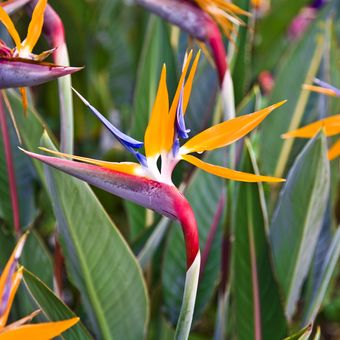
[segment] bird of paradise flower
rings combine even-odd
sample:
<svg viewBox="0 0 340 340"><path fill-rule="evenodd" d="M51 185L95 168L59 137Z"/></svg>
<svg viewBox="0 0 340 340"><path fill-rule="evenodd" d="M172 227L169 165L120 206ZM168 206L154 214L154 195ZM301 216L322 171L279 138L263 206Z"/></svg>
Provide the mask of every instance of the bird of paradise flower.
<svg viewBox="0 0 340 340"><path fill-rule="evenodd" d="M33 339L47 340L57 336L71 327L79 321L79 318L77 317L62 321L33 324L26 324L41 312L38 310L23 318L8 325L6 325L13 301L23 275L23 266L17 269L18 261L25 243L27 236L26 232L19 240L0 277L0 340Z"/></svg>
<svg viewBox="0 0 340 340"><path fill-rule="evenodd" d="M218 74L221 87L226 87L226 92L229 93L231 84L230 74L226 74L228 70L227 56L221 32L233 43L233 36L236 31L236 26L245 25L244 21L240 19L240 15L244 15L248 16L251 14L229 1L219 0L165 0L161 1L155 0L136 0L137 3L175 25L186 31L200 43L200 47L205 51L206 55L210 56L210 53L205 44L209 45L211 50ZM227 99L232 101L233 94ZM227 84L223 84L226 80Z"/></svg>
<svg viewBox="0 0 340 340"><path fill-rule="evenodd" d="M286 133L281 136L284 138L312 138L320 129L324 128L324 132L327 137L331 137L340 133L340 114L337 114L330 117L325 118L310 124L303 127ZM313 85L309 85L305 84L303 88L307 90L313 91L318 93L340 98L340 89L337 88L325 82L318 79L313 80L317 86ZM328 153L328 157L331 161L336 158L340 155L340 139L330 147Z"/></svg>
<svg viewBox="0 0 340 340"><path fill-rule="evenodd" d="M124 134L111 124L104 116L76 91L79 97L91 111L126 149L134 155L138 162L108 162L62 153L44 148L40 149L56 155L76 160L72 161L25 151L28 155L69 174L121 197L132 201L144 207L152 209L169 218L176 219L181 223L185 241L187 262L187 269L184 293L180 315L176 330L177 338L187 338L191 325L198 282L200 263L200 252L197 225L194 214L189 203L173 184L172 179L172 172L179 161L184 160L209 173L228 179L249 182L282 182L284 179L246 173L207 163L191 153L200 153L229 145L243 137L257 126L270 112L282 105L284 101L270 106L260 111L217 124L198 134L181 146L179 140L188 138L190 130L186 128L184 119L200 54L198 53L187 76L192 57L192 50L186 57L179 82L171 105L169 105L169 98L166 80L166 68L164 64L161 74L158 89L148 125L144 137L144 143ZM138 150L144 145L145 156ZM162 166L157 166L160 157Z"/></svg>
<svg viewBox="0 0 340 340"><path fill-rule="evenodd" d="M39 0L34 9L28 29L26 38L22 42L13 22L3 7L0 5L0 22L4 25L16 46L12 48L8 46L0 39L0 89L18 87L23 95L24 103L26 107L24 87L38 85L65 75L73 73L81 68L61 66L42 61L51 54L54 49L43 52L37 55L32 52L41 34L44 20L44 12L47 4L47 0Z"/></svg>
<svg viewBox="0 0 340 340"><path fill-rule="evenodd" d="M205 12L211 16L214 20L220 27L222 31L227 38L233 42L231 34L235 32L234 26L244 25L244 22L238 17L241 15L249 16L250 13L242 9L238 6L229 1L219 0L194 0L195 3Z"/></svg>

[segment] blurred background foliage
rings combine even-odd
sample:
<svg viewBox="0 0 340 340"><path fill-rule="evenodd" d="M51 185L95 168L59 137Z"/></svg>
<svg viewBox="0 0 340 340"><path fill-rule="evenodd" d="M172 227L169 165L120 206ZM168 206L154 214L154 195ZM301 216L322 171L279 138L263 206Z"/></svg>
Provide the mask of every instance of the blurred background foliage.
<svg viewBox="0 0 340 340"><path fill-rule="evenodd" d="M340 339L340 279L337 261L340 250L338 227L340 219L339 159L330 163L325 159L326 141L320 135L310 142L306 140L283 141L279 136L288 130L340 112L340 99L302 91L302 83L311 83L316 76L340 88L340 8L338 0L329 1L320 9L310 9L311 1L267 0L260 3L269 5L256 10L249 0L235 0L236 4L253 14L239 30L235 44L225 42L228 49L238 116L281 100L289 99L285 106L270 115L253 135L242 153L239 169L252 172L259 168L261 173L289 178L283 192L279 186L231 184L183 164L175 171L174 180L177 185L186 183L185 193L197 217L203 253L213 222L217 220L216 229L199 287L192 339L212 339L218 314L217 305L218 288L221 276L221 245L227 224L235 238L231 255L230 302L225 322L228 338L252 339L253 311L249 298L252 294L249 284L249 241L243 219L245 210L254 221L255 245L261 255L259 265L262 314L269 317L262 319L263 339L275 339L279 328L284 336L288 330L283 308L289 320L290 334L313 320L321 327L323 339ZM49 0L64 22L71 65L86 67L72 76L73 86L118 127L138 138L142 138L154 100L161 68L166 62L170 95L174 92L185 50L189 47L197 48L195 42L185 33L136 5L132 0ZM84 256L73 261L73 247L66 245L86 230L92 239L98 237L104 241L114 224L137 256L155 229L163 222L166 233L149 262L143 269L150 302L149 339L171 339L180 308L185 271L183 238L177 225L168 223L154 213L94 188L98 201L88 193L94 203L90 208L84 200L80 208L88 207L89 212L78 211L76 217L69 217L74 227L61 227L63 247L68 247L67 274L63 278L63 300L82 320L91 333L109 338L103 325L118 322L113 316L99 314L119 313L122 308L105 304L105 294L98 298L98 305L91 316L89 306L93 301L89 285L99 285L102 273L88 280L83 278L84 259L92 258L90 238L78 247ZM22 264L53 290L53 258L56 221L43 178L45 174L41 165L34 164L16 148L17 142L12 124L11 131L22 228L33 229L22 255ZM53 82L32 89L32 106L28 118L23 118L20 98L12 91L8 92L26 147L34 152L39 144L45 126L59 137L59 110L57 102L57 82ZM189 108L187 125L194 134L222 119L221 99L215 68L207 56L202 56L198 69ZM75 98L75 154L93 158L117 161L127 160L126 152L109 135L81 102ZM0 266L4 265L13 246L12 216L2 143L0 143L0 245ZM54 310L51 293L27 271L25 275L26 285L35 298L35 302L24 292L26 288L22 284L11 316L15 320L32 310L32 303L43 307L47 318L53 319ZM136 318L140 330L147 319L148 303L139 269L123 242L121 254L128 254L124 263L131 271L131 280L140 281L135 287L141 311ZM79 208L74 201L68 208L67 196L87 189L66 178L52 173L59 185L58 194L60 206L66 217ZM229 154L222 150L207 155L214 163L223 165ZM100 253L103 272L119 252L115 251ZM22 33L28 21L25 11L18 11L13 17ZM65 332L65 338L87 338L86 331L79 326L77 334ZM226 206L232 196L232 210L217 213L219 205ZM114 296L122 282L118 280L109 290ZM47 43L41 38L36 51L46 50ZM72 311L60 304L60 316ZM294 212L292 205L307 213ZM113 239L107 249L117 247ZM100 205L104 207L113 222L109 220ZM2 29L1 38L8 39ZM92 223L84 221L92 215ZM232 189L233 195L224 200Z"/></svg>

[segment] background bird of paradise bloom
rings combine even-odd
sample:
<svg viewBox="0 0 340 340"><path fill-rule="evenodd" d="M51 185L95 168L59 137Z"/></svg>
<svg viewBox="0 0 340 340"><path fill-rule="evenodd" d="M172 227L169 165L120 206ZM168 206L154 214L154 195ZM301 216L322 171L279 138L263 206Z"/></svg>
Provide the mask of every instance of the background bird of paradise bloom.
<svg viewBox="0 0 340 340"><path fill-rule="evenodd" d="M41 326L81 320L62 334L64 339L159 339L182 338L177 325L189 324L185 316L193 316L190 332L191 339L281 339L285 338L336 339L340 337L340 307L338 261L340 253L339 210L339 127L340 101L337 96L340 85L340 14L337 0L292 2L287 0L256 1L240 0L234 2L167 0L160 2L154 0L50 1L46 2L44 22L34 10L37 3L44 7L46 1L14 0L0 2L1 7L10 17L16 30L0 25L0 79L1 131L0 154L0 311L7 306L8 320L0 334L5 340L6 330L26 327L24 331ZM132 164L140 170L134 179L107 170L95 172L93 166L61 158L58 162L38 148L52 150L57 156L62 152L100 160L99 167ZM228 168L234 174L268 175L272 180L284 178L284 183L244 183L231 181L206 172L225 175ZM19 77L8 78L8 63L14 72L19 69L10 61L27 32L31 20L36 32L22 44L29 47L29 54L24 54ZM76 166L92 186L30 158L17 147L55 164ZM181 149L172 137L162 144L163 117L176 108L176 120L171 123L171 135L180 136ZM45 62L63 65L58 74L45 73L44 81L35 81L43 68L33 69L28 65L45 66ZM18 261L11 255L25 230L30 230ZM33 46L35 55L53 49L44 61L29 61ZM70 78L55 80L58 76L79 71L79 66L85 69L72 75L72 86L81 96L81 100L72 92ZM26 87L28 101L26 115L20 93L14 87ZM5 292L17 276L15 292L4 305ZM114 135L97 120L107 119L120 133ZM13 278L3 288L8 263L12 263ZM170 163L177 149L181 158L190 162ZM182 234L178 221L197 231ZM193 274L192 264L200 253L199 272ZM24 78L29 70L31 79L23 85L12 81ZM194 310L182 310L194 306L182 302L196 296ZM19 325L18 320L29 321L38 309L42 311L25 326ZM272 104L288 101L269 114ZM190 59L192 64L187 70L182 61ZM96 118L88 106L101 112ZM187 156L185 148L196 153ZM17 195L13 196L13 182ZM197 292L193 285L197 278ZM200 48L201 56L195 59Z"/></svg>

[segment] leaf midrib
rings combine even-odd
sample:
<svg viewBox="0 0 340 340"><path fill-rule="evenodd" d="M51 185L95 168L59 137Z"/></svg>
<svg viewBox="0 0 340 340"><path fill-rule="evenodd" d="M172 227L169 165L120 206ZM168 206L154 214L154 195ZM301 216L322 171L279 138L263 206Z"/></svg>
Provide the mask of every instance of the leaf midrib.
<svg viewBox="0 0 340 340"><path fill-rule="evenodd" d="M82 253L81 248L76 236L73 231L73 228L68 228L73 243L78 255L80 265L84 274L83 277L89 296L95 311L96 317L102 331L104 339L110 339L111 334L110 330L107 326L105 320L106 320L105 315L102 311L101 305L93 285L89 271L86 267L86 262ZM72 225L69 219L66 214L65 216L64 210L64 206L62 210L63 212L64 218L68 225ZM60 196L58 193L59 200L59 204L61 203ZM89 191L86 184L86 190ZM54 183L56 183L54 176Z"/></svg>

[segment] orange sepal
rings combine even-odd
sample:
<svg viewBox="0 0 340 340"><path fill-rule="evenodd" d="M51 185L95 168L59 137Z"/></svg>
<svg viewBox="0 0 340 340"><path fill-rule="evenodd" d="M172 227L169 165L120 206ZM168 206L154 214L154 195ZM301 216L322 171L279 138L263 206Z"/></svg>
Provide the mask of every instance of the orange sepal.
<svg viewBox="0 0 340 340"><path fill-rule="evenodd" d="M26 48L31 53L38 40L41 34L44 20L44 12L47 4L47 0L39 0L33 11L32 18L29 25L28 29L27 36L23 43L23 48Z"/></svg>
<svg viewBox="0 0 340 340"><path fill-rule="evenodd" d="M185 116L186 111L189 101L191 93L192 87L193 82L197 68L201 52L199 50L194 60L188 77L186 82L185 83L184 87L183 100L183 113Z"/></svg>
<svg viewBox="0 0 340 340"><path fill-rule="evenodd" d="M165 134L167 123L169 108L169 100L167 87L166 80L166 67L164 64L162 71L159 83L156 97L144 138L145 153L146 157L152 157L158 154L160 154L163 148L163 139Z"/></svg>
<svg viewBox="0 0 340 340"><path fill-rule="evenodd" d="M184 66L182 72L177 88L169 113L167 117L167 121L165 135L163 142L164 143L163 148L166 151L170 151L172 147L174 138L175 126L175 121L177 108L179 101L180 96L187 72L192 56L192 51L190 51Z"/></svg>
<svg viewBox="0 0 340 340"><path fill-rule="evenodd" d="M20 49L21 45L21 40L19 35L11 19L4 9L0 6L0 20L6 28L8 32L14 41L17 48L18 49Z"/></svg>
<svg viewBox="0 0 340 340"><path fill-rule="evenodd" d="M16 328L4 328L0 333L0 340L12 340L25 339L44 340L48 340L60 335L60 334L68 329L74 325L80 320L76 317L71 319L62 321L42 323L38 324L32 324L20 326Z"/></svg>
<svg viewBox="0 0 340 340"><path fill-rule="evenodd" d="M207 172L220 177L232 180L240 181L245 182L271 182L275 183L280 182L284 182L285 179L267 176L263 176L259 175L242 172L223 167L207 163L191 155L183 155L182 158L184 160Z"/></svg>
<svg viewBox="0 0 340 340"><path fill-rule="evenodd" d="M189 140L181 149L181 153L185 154L193 152L202 152L222 147L230 144L238 140L254 129L256 127L275 109L284 104L287 101L282 101L257 112L235 118L221 123L211 127L198 134Z"/></svg>
<svg viewBox="0 0 340 340"><path fill-rule="evenodd" d="M329 160L332 160L336 158L340 155L340 139L332 145L328 152L328 156Z"/></svg>
<svg viewBox="0 0 340 340"><path fill-rule="evenodd" d="M336 92L331 89L326 88L319 86L304 84L303 87L304 90L308 90L314 92L316 92L321 94L325 94L325 95L337 97L337 96Z"/></svg>
<svg viewBox="0 0 340 340"><path fill-rule="evenodd" d="M296 138L294 137L301 138L312 138L320 129L324 128L325 134L327 137L340 133L340 116L339 114L315 122L307 125L303 127L286 133L282 135L282 138Z"/></svg>

